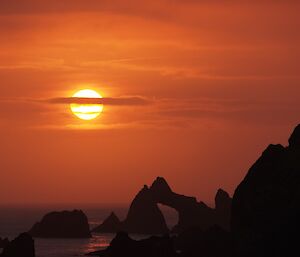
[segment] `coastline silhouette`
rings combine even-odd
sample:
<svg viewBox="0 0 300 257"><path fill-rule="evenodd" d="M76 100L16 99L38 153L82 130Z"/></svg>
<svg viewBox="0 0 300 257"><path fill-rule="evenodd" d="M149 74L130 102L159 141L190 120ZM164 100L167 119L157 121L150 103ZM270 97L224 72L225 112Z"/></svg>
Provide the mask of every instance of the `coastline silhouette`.
<svg viewBox="0 0 300 257"><path fill-rule="evenodd" d="M300 206L300 123L294 130L289 139L289 145L285 147L281 145L269 145L259 158L252 166L241 183L236 187L232 200L227 192L221 189L217 191L215 199L215 208L211 208L202 202L197 202L196 198L182 195L173 192L164 178L158 177L149 188L146 184L138 193L131 203L128 213L124 221L120 221L113 211L105 221L91 232L118 232L106 249L90 253L89 255L105 257L141 257L199 257L203 256L218 257L286 257L299 255L298 239ZM74 238L91 236L86 215L80 210L71 211L53 212L45 215L40 222L36 223L28 233L24 233L10 242L6 239L0 239L0 248L4 248L0 257L35 257L33 237L43 237ZM179 223L170 231L167 227L164 216L158 207L159 203L173 208L179 212ZM150 234L147 239L135 240L129 237L133 233Z"/></svg>
<svg viewBox="0 0 300 257"><path fill-rule="evenodd" d="M269 145L262 155L251 167L243 180L236 189L232 201L226 192L219 190L216 196L216 210L224 215L219 216L219 220L228 221L228 208L231 204L230 231L226 230L218 225L216 219L206 219L207 216L203 215L205 222L192 225L187 227L176 236L169 239L173 242L168 244L167 254L162 256L170 256L199 257L203 256L220 257L286 257L299 255L298 239L300 206L300 123L294 130L289 139L289 144L286 148L281 145ZM199 203L193 198L178 195L172 192L164 179L158 177L151 187L158 201L181 210L178 206L185 206L184 210L191 210L186 214L193 217L196 205L200 209L199 213L211 212L204 203ZM140 251L139 246L127 248L128 235L120 232L110 246L105 250L94 254L101 257L133 256ZM143 254L147 255L149 251L155 251L155 245L149 248L145 247ZM216 223L211 226L203 227L203 224L208 225L208 220ZM122 255L122 248L127 253Z"/></svg>

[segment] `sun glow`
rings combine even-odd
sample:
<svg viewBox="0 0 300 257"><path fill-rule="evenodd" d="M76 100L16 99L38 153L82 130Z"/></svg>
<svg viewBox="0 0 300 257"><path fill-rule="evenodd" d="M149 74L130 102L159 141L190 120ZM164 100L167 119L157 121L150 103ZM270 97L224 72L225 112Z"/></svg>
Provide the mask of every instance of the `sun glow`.
<svg viewBox="0 0 300 257"><path fill-rule="evenodd" d="M101 104L83 104L73 103L71 104L70 105L71 111L79 118L83 120L90 120L94 119L98 116L99 116L102 111L104 106ZM75 93L72 97L77 98L103 98L100 94L93 90L89 89L84 89Z"/></svg>

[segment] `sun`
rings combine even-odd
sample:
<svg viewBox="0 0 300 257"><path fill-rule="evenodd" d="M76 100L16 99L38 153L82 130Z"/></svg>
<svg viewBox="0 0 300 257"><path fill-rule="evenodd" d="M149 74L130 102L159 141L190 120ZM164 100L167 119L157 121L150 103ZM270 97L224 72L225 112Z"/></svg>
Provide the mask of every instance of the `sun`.
<svg viewBox="0 0 300 257"><path fill-rule="evenodd" d="M104 106L101 104L83 104L73 103L69 105L74 115L83 120L90 120L94 119L99 116L102 111ZM102 98L102 96L97 92L93 90L89 89L84 89L75 93L72 97L77 98Z"/></svg>

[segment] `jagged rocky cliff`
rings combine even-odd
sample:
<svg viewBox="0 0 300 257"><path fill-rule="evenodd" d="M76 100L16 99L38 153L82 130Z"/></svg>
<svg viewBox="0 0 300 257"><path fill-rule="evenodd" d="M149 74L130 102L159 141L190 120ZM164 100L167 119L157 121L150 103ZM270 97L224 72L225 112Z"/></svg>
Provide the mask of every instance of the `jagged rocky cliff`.
<svg viewBox="0 0 300 257"><path fill-rule="evenodd" d="M248 257L253 256L299 256L298 237L300 226L300 126L299 124L292 134L289 140L289 145L285 147L281 145L269 145L262 155L249 170L247 175L237 188L233 196L231 225L238 256Z"/></svg>

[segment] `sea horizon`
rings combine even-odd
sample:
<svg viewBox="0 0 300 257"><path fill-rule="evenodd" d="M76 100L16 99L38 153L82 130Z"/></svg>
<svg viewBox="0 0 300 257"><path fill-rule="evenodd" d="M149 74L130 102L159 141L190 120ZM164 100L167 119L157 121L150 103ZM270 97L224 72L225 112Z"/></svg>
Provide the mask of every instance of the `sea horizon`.
<svg viewBox="0 0 300 257"><path fill-rule="evenodd" d="M56 204L48 204L34 204L30 205L16 204L4 205L6 204L0 204L0 237L12 240L21 233L27 231L46 214L53 211L60 211L65 210L82 209L87 216L90 228L91 229L102 223L105 218L113 211L114 211L121 220L125 219L129 206L125 204L117 204L113 203L109 204L92 204L86 203L76 204L72 203L64 204L60 203ZM115 234L105 233L101 234L93 233L91 238L74 239L56 238L55 239L35 238L36 257L70 257L83 256L88 253L98 250L103 249L109 245L110 241L114 238ZM171 228L176 222L176 217L170 212L163 210L166 221ZM138 239L148 236L146 235L133 235L130 237Z"/></svg>

